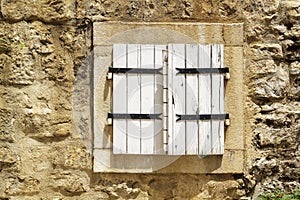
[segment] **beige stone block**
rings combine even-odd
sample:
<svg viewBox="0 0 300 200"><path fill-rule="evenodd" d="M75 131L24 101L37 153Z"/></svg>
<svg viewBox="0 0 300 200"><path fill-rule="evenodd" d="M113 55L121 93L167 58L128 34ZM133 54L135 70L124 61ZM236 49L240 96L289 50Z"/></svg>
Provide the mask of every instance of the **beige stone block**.
<svg viewBox="0 0 300 200"><path fill-rule="evenodd" d="M232 24L225 24L224 27L224 40L226 45L231 46L242 46L244 42L244 33L243 35L244 29L243 23L234 23Z"/></svg>
<svg viewBox="0 0 300 200"><path fill-rule="evenodd" d="M225 150L224 155L220 156L209 156L205 157L191 156L176 156L158 155L154 156L150 155L113 155L110 149L94 149L94 172L116 172L121 173L123 172L130 173L187 173L202 174L209 173L213 174L226 173L242 173L244 164L244 150Z"/></svg>
<svg viewBox="0 0 300 200"><path fill-rule="evenodd" d="M225 149L244 149L244 105L245 94L244 93L244 80L243 76L244 72L243 49L242 47L230 47L226 46L225 48L224 65L229 67L230 73L231 78L227 82L225 90L226 90L225 95L225 111L230 114L230 126L227 127L225 134Z"/></svg>
<svg viewBox="0 0 300 200"><path fill-rule="evenodd" d="M156 44L179 43L198 43L209 44L213 43L222 44L224 43L223 34L223 24L219 23L214 24L204 23L133 23L111 22L98 22L94 24L94 46L105 45L111 45L114 43L123 43Z"/></svg>
<svg viewBox="0 0 300 200"><path fill-rule="evenodd" d="M94 48L94 67L93 71L94 81L94 88L93 109L95 110L93 119L94 121L94 148L111 148L111 137L112 133L111 130L111 126L108 125L106 121L107 113L110 112L111 92L112 82L107 80L106 78L108 71L109 66L111 66L112 59L111 58L112 50L112 46L99 46Z"/></svg>
<svg viewBox="0 0 300 200"><path fill-rule="evenodd" d="M240 150L225 150L224 155L222 156L209 156L201 158L197 156L182 156L177 160L173 163L161 170L157 171L157 173L193 173L198 174L209 173L213 174L226 173L242 173L244 164L244 151Z"/></svg>
<svg viewBox="0 0 300 200"><path fill-rule="evenodd" d="M223 25L218 23L217 24L213 24L214 23L210 24L205 24L204 28L203 25L200 25L199 29L201 29L203 27L205 35L205 39L204 43L207 44L224 44L223 31Z"/></svg>
<svg viewBox="0 0 300 200"><path fill-rule="evenodd" d="M94 163L93 161L94 167L93 166L94 172L104 172L109 171L109 170L111 167L111 162L110 157L111 153L111 149L94 149L94 153L93 151L94 157Z"/></svg>

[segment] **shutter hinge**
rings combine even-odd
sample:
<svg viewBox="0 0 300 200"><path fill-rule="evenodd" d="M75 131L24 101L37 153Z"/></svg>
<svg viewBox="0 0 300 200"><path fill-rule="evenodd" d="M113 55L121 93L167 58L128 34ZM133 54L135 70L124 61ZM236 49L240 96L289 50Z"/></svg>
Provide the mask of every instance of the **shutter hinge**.
<svg viewBox="0 0 300 200"><path fill-rule="evenodd" d="M180 115L176 114L177 118L178 117L176 121L187 120L224 120L229 119L229 114L227 113L225 114L208 114L192 115Z"/></svg>
<svg viewBox="0 0 300 200"><path fill-rule="evenodd" d="M225 68L176 68L176 70L180 71L176 74L203 74L220 73L222 74L229 73L229 68L227 67Z"/></svg>
<svg viewBox="0 0 300 200"><path fill-rule="evenodd" d="M108 113L108 119L157 119L161 120L160 116L161 114L162 113L158 114L131 114L115 113Z"/></svg>
<svg viewBox="0 0 300 200"><path fill-rule="evenodd" d="M144 74L162 74L161 72L162 68L155 69L151 68L117 68L109 67L109 73L127 73Z"/></svg>

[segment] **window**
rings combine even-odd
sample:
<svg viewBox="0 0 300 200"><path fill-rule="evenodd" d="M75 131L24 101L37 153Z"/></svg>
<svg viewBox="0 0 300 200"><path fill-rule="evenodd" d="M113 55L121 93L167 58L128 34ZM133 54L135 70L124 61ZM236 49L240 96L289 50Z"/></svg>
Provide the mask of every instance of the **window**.
<svg viewBox="0 0 300 200"><path fill-rule="evenodd" d="M93 22L93 68L91 73L93 81L92 87L93 91L91 107L93 141L94 172L145 173L149 172L162 173L189 173L202 174L227 173L231 174L242 173L245 161L244 144L247 122L244 115L246 92L244 88L244 48L243 23L203 23L193 22L189 23L153 22ZM151 147L149 152L142 152L143 145L130 146L131 153L128 153L128 144L122 153L113 152L114 144L114 126L107 123L107 114L144 114L143 118L150 115L155 119L138 119L139 115L135 115L136 120L125 119L126 123L136 124L137 130L141 129L140 122L149 123L154 126L153 151ZM131 79L145 80L146 77L156 81L151 84L137 85L136 89L130 95L129 103L138 98L132 94L143 96L143 88L161 92L147 94L154 97L154 106L152 110L148 103L144 104L145 100L136 102L132 109L140 109L121 112L113 109L113 99L118 99L128 108L124 97L114 96L113 80L106 80L110 68L114 70L118 68L136 68L132 72L142 70L144 73L123 73L111 73L110 75L123 77L123 81L128 81L127 76ZM210 120L190 120L204 113L209 114L200 118L211 117L217 118L211 121L223 127L226 113L230 113L230 126L225 127L225 132L217 133L223 137L215 148L210 152L213 143L208 140L204 149L196 145L199 141L201 124L209 124ZM217 82L211 80L218 77L224 79L227 68L223 66L227 66L230 70L230 80L220 82L226 90L218 105L225 105L220 111L212 112L213 106L205 107L212 110L200 112L201 108L215 97L213 93L206 99L203 94L206 90L200 89L199 82L208 86L207 93L211 90L212 84ZM200 50L205 51L205 47L209 48L208 55L219 55L220 65L214 68L205 69L209 63L201 63L197 66L194 62L205 61L210 63L214 62L211 56L207 59L201 59ZM152 63L147 61L144 67L151 70L146 74L144 69L140 69L142 47L147 52L154 50ZM115 66L114 52L118 44L127 44L119 54L120 59L126 60L126 66ZM136 55L138 68L128 64L128 58ZM135 53L126 53L130 45L137 49ZM173 87L178 84L178 79L182 79L183 89ZM191 55L189 48L194 48L199 52L195 55ZM195 70L191 69L187 71L183 69L202 66L204 69ZM166 129L170 124L176 124L172 131ZM170 106L174 105L173 110L164 109L164 105ZM167 81L169 77L173 80L173 85L169 86ZM174 96L174 102L170 95L170 90L174 94L185 94ZM184 50L178 51L176 46L184 46ZM183 146L175 146L177 142L182 142ZM128 143L125 131L125 140L118 141ZM198 129L198 133L190 131L190 129ZM173 70L174 61L178 69ZM125 120L118 117L111 120ZM200 103L197 108L195 113L196 102ZM140 111L142 105L147 110ZM139 136L135 139L139 141L143 138ZM194 140L190 146L186 144ZM206 44L204 45L189 45L191 44ZM181 93L174 93L178 89ZM140 151L132 152L139 148ZM136 133L130 131L131 135ZM167 84L167 88L162 86ZM210 135L212 139L215 135ZM157 61L161 58L161 62ZM221 132L224 128L220 128Z"/></svg>
<svg viewBox="0 0 300 200"><path fill-rule="evenodd" d="M224 45L216 44L209 45L191 44L170 44L166 45L136 44L113 44L113 66L109 70L113 78L113 91L112 112L108 116L113 119L113 154L139 154L162 155L222 155L224 151L224 120L229 117L224 111L224 75L230 71L223 66L224 52Z"/></svg>

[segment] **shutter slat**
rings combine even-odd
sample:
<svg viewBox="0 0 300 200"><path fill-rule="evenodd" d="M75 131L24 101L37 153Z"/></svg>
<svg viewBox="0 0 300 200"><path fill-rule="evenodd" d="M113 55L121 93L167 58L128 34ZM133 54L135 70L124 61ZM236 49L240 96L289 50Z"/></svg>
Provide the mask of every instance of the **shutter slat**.
<svg viewBox="0 0 300 200"><path fill-rule="evenodd" d="M141 113L155 114L154 113L154 76L156 75L150 74L142 74L141 77ZM142 120L141 123L141 154L153 154L154 150L154 120ZM141 45L141 68L154 68L154 45Z"/></svg>
<svg viewBox="0 0 300 200"><path fill-rule="evenodd" d="M128 98L128 113L133 114L140 114L140 78L141 74L129 74L131 73L127 74L128 84L127 90ZM128 139L127 145L128 153L131 154L140 154L141 136L141 120L128 120L128 136L127 141ZM135 68L140 68L140 50L139 45L133 44L129 44L128 47L128 54L127 52L128 60L128 67Z"/></svg>
<svg viewBox="0 0 300 200"><path fill-rule="evenodd" d="M183 44L173 44L173 52L172 50L173 56L173 65L168 67L172 67L173 77L173 88L171 88L173 93L174 101L171 103L174 103L173 121L174 125L173 145L174 145L173 149L174 149L173 155L181 155L185 154L185 123L184 121L180 121L176 122L176 114L185 114L185 76L180 75L176 75L176 68L184 68L185 66L185 45Z"/></svg>
<svg viewBox="0 0 300 200"><path fill-rule="evenodd" d="M114 74L113 77L113 112L118 113L127 113L127 93L126 84L127 80L126 79L126 74ZM114 119L113 124L113 153L116 154L122 154L126 153L126 146L127 140L126 142L127 128L127 120L123 119ZM118 68L126 68L126 45L120 44L115 44L113 47L113 67Z"/></svg>
<svg viewBox="0 0 300 200"><path fill-rule="evenodd" d="M159 113L163 113L163 76L164 75L158 74L155 75L154 100L154 105L155 105L154 109L154 113L158 114ZM161 117L162 119L160 120L155 119L154 124L155 128L154 129L154 141L155 139L154 148L154 153L157 154L163 154L164 152L163 129L163 115ZM163 50L166 50L166 45L155 45L155 53L154 51L155 57L154 69L158 69L163 67Z"/></svg>
<svg viewBox="0 0 300 200"><path fill-rule="evenodd" d="M194 114L192 115L199 114L198 105L198 79L197 74L187 74L186 77L186 113L184 113L188 115ZM198 123L195 119L195 121L186 121L186 150L188 155L194 155L198 154ZM187 44L186 47L186 68L197 68L198 66L198 45L196 44Z"/></svg>
<svg viewBox="0 0 300 200"><path fill-rule="evenodd" d="M224 113L224 79L223 75L217 74L212 74L212 114L220 114ZM212 154L223 154L224 150L224 121L222 120L212 120ZM212 45L212 67L215 68L222 68L223 66L223 45Z"/></svg>
<svg viewBox="0 0 300 200"><path fill-rule="evenodd" d="M211 75L209 74L199 74L199 113L202 114L211 114ZM209 155L211 152L211 145L212 147L211 140L211 121L201 121L201 120L197 123L199 123L199 155ZM211 46L209 45L199 45L199 68L210 68L211 66Z"/></svg>

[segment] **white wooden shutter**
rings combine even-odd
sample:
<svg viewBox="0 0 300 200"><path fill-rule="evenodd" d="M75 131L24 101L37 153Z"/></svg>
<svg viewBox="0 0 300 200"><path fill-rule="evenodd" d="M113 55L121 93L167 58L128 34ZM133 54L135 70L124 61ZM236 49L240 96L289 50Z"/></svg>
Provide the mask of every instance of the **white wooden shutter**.
<svg viewBox="0 0 300 200"><path fill-rule="evenodd" d="M223 45L200 45L188 44L184 45L180 44L169 45L169 74L169 80L174 82L169 83L169 88L172 92L169 93L169 104L172 99L172 107L169 106L169 155L219 155L224 153L224 121L219 119L203 120L177 120L176 115L199 115L224 114L224 81L223 74L219 73L212 73L178 74L177 68L223 68Z"/></svg>
<svg viewBox="0 0 300 200"><path fill-rule="evenodd" d="M217 114L215 115L224 114L224 79L222 73L178 73L178 68L184 69L223 68L223 45L176 44L162 45L114 44L113 49L113 68L152 69L161 69L159 73L113 73L113 113L118 114L161 114L159 119L145 119L115 118L113 121L113 153L118 154L151 154L186 155L219 155L224 153L224 121L219 119L210 119L206 120L194 118L185 120L179 120L178 116L186 116L190 115L195 116ZM168 53L167 65L164 59L166 50Z"/></svg>
<svg viewBox="0 0 300 200"><path fill-rule="evenodd" d="M118 115L124 115L124 118L113 118L113 154L164 154L163 145L163 122L162 118L158 119L132 119L127 115L134 114L162 114L163 94L163 83L162 74L145 73L113 73L113 114ZM162 52L166 50L166 45L159 45L119 44L114 44L113 49L113 68L125 68L134 70L135 69L158 69L162 68L163 62L163 56Z"/></svg>

